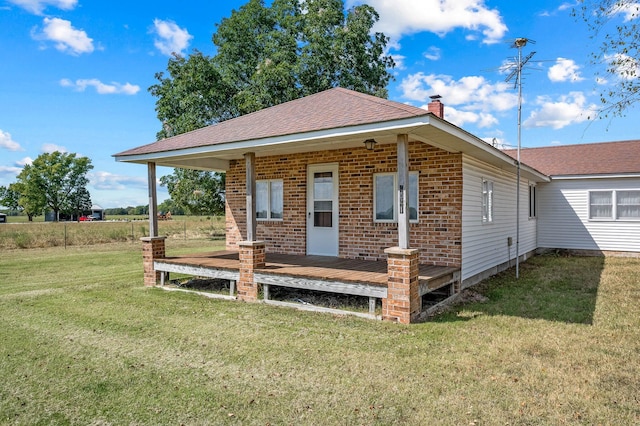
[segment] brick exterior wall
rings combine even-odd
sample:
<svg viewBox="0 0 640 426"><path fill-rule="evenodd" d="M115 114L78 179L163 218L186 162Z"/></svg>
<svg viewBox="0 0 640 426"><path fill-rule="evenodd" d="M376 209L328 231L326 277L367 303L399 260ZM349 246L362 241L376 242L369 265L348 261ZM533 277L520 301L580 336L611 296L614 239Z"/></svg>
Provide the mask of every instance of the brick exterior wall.
<svg viewBox="0 0 640 426"><path fill-rule="evenodd" d="M386 260L385 248L397 246L397 224L373 223L373 173L396 172L397 149L395 144L377 144L375 151L367 151L364 147L280 156L257 157L255 167L257 179L282 179L284 186L284 219L280 221L257 221L257 239L266 243L266 250L273 253L306 254L306 212L307 166L311 164L339 163L339 257L372 260ZM462 154L453 154L420 142L409 142L409 170L419 172L418 209L419 223L410 225L410 247L420 249L419 263L461 267L462 199ZM240 160L231 162L226 178L226 227L227 249L237 250L239 242L245 239L246 234L245 163Z"/></svg>

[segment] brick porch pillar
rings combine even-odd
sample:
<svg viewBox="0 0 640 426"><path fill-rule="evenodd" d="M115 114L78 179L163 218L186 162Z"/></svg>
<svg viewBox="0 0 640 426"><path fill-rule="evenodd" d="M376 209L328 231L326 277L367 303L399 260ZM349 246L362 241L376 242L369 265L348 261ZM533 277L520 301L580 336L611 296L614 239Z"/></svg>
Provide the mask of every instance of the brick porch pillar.
<svg viewBox="0 0 640 426"><path fill-rule="evenodd" d="M419 284L418 280L419 272L419 250L415 249L402 249L398 247L393 247L383 250L387 254L388 272L388 293L387 298L382 300L382 316L384 320L388 320L406 324L411 323L421 313L421 299L419 295Z"/></svg>
<svg viewBox="0 0 640 426"><path fill-rule="evenodd" d="M160 278L160 272L156 272L153 264L155 260L165 258L165 243L166 237L162 236L163 237L144 237L140 239L142 242L143 258L144 280L144 286L155 286Z"/></svg>
<svg viewBox="0 0 640 426"><path fill-rule="evenodd" d="M257 285L254 281L254 270L265 266L266 250L264 241L243 241L238 243L239 251L240 268L239 273L239 279L237 285L237 295L238 299L251 302L258 300L258 289Z"/></svg>

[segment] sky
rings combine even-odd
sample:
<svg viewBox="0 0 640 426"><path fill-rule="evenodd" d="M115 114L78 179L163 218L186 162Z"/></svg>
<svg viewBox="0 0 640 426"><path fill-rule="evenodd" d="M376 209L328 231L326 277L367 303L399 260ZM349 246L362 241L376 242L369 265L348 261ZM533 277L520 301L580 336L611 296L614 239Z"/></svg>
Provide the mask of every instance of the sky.
<svg viewBox="0 0 640 426"><path fill-rule="evenodd" d="M160 125L155 113L155 100L147 89L157 82L154 75L165 70L172 51L186 56L195 49L214 56L216 47L210 41L218 23L247 0L230 0L177 2L165 0L107 1L71 0L0 0L0 186L14 182L22 167L44 152L63 151L89 157L93 165L88 188L93 202L105 208L147 205L146 166L115 162L112 154L154 141ZM389 99L425 108L431 95L441 95L447 120L486 141L506 147L518 146L518 92L504 67L517 62L518 50L511 45L517 37L530 40L522 49L522 57L534 54L523 69L521 147L531 147L637 139L640 108L629 109L625 118L592 120L595 111L601 107L599 92L614 82L598 76L589 59L595 45L584 23L570 16L576 2L541 0L525 2L509 0L367 0L381 16L374 29L389 35L388 53L395 59L394 79L389 85ZM361 0L345 0L346 9L365 2ZM159 201L168 198L167 190L158 186ZM170 174L172 169L158 168L158 176ZM623 12L614 19L625 20Z"/></svg>

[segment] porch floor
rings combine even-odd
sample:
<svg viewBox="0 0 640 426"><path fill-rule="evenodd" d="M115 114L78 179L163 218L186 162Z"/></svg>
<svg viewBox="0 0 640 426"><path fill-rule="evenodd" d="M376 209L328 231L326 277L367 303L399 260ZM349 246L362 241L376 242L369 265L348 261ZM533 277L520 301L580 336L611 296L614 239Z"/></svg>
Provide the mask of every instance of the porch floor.
<svg viewBox="0 0 640 426"><path fill-rule="evenodd" d="M348 259L324 256L291 255L267 253L265 267L256 269L256 273L303 279L322 281L340 282L346 284L365 284L371 286L387 287L387 262ZM166 257L155 261L156 270L162 271L179 272L182 267L190 271L200 270L203 276L226 277L232 277L238 274L240 265L238 251L217 251L198 254ZM419 272L419 279L422 294L440 287L438 283L447 283L451 280L447 278L459 274L459 268L442 266L426 265L420 265Z"/></svg>

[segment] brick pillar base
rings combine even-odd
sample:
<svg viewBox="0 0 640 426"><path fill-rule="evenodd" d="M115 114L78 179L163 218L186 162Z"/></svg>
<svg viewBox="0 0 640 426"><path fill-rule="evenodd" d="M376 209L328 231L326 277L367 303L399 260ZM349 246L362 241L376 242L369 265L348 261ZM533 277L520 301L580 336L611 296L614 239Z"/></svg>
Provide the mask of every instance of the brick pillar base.
<svg viewBox="0 0 640 426"><path fill-rule="evenodd" d="M412 323L421 312L421 299L419 295L419 284L418 280L419 272L419 250L415 249L401 249L397 247L392 247L384 250L387 255L388 271L388 293L387 298L382 300L382 316L384 320L389 320L405 324Z"/></svg>
<svg viewBox="0 0 640 426"><path fill-rule="evenodd" d="M258 298L258 287L254 280L254 269L265 267L266 252L265 243L261 241L243 241L238 243L239 251L240 268L239 273L239 279L237 285L237 295L238 299L246 301L256 301Z"/></svg>
<svg viewBox="0 0 640 426"><path fill-rule="evenodd" d="M144 237L140 239L142 242L143 258L144 280L144 286L155 286L160 278L160 272L156 272L153 264L155 259L160 259L165 258L165 243L166 237L162 236L163 237Z"/></svg>

